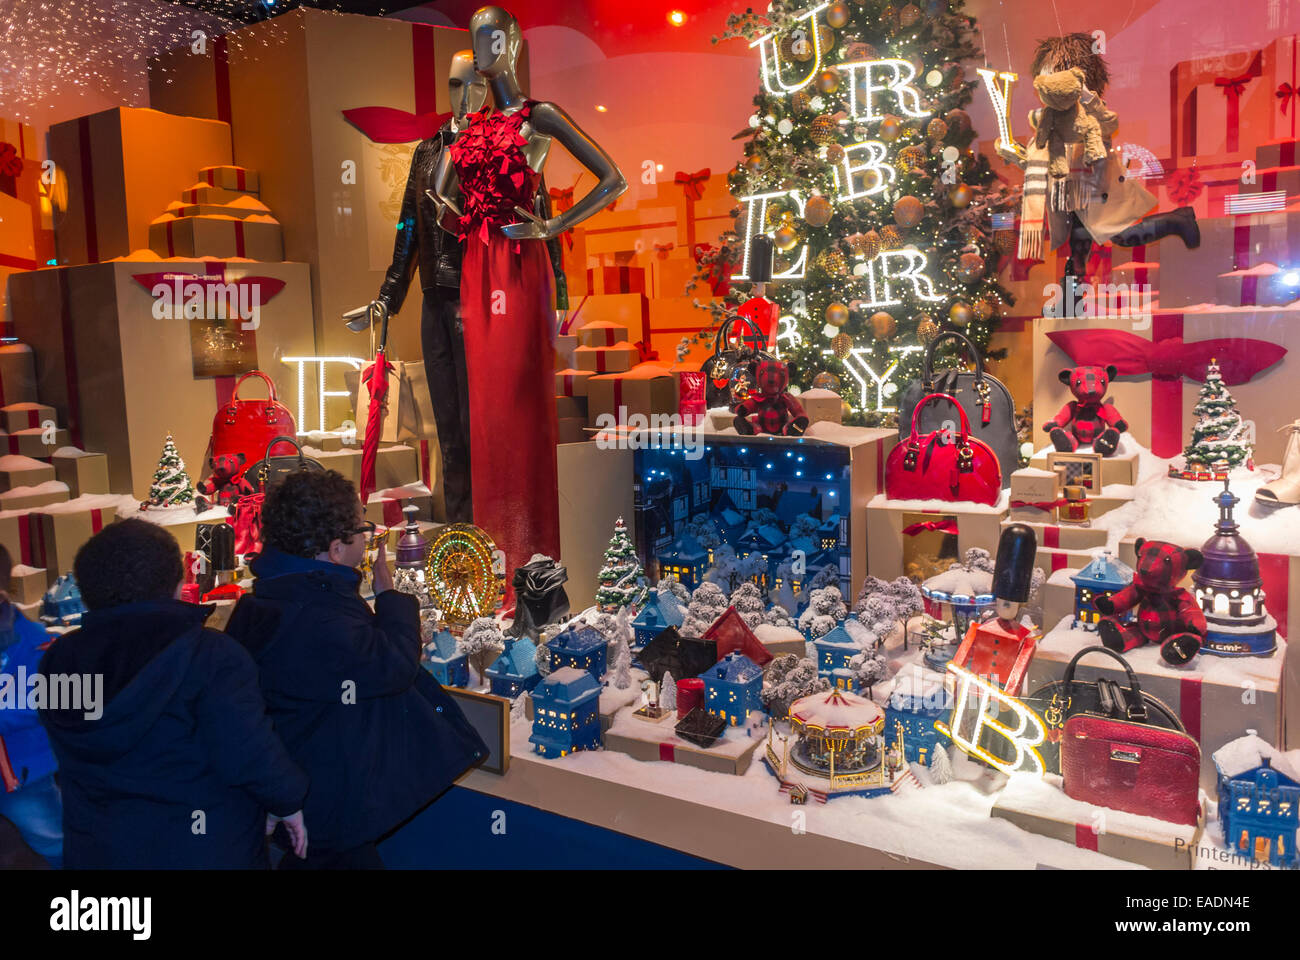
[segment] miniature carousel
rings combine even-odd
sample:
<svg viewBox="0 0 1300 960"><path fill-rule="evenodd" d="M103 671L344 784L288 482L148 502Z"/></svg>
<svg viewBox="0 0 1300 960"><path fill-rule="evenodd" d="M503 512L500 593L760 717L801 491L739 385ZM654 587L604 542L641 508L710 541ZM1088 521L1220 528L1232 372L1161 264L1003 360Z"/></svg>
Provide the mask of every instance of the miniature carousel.
<svg viewBox="0 0 1300 960"><path fill-rule="evenodd" d="M809 794L822 803L831 797L847 795L872 796L892 792L902 767L901 763L891 762L890 756L903 756L902 742L886 744L884 738L885 712L872 701L839 688L804 697L791 704L789 711L790 735L779 733L770 724L764 760L794 803L805 802Z"/></svg>

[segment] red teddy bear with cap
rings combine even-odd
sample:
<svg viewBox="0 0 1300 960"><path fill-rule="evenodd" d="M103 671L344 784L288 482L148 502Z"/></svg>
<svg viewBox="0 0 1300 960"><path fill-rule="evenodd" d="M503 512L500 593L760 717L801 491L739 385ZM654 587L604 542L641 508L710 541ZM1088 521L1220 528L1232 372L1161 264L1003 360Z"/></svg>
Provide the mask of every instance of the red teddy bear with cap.
<svg viewBox="0 0 1300 960"><path fill-rule="evenodd" d="M1174 665L1186 664L1198 653L1208 630L1207 620L1192 593L1178 585L1187 573L1200 567L1204 558L1199 550L1181 548L1169 542L1136 540L1137 566L1133 582L1112 595L1100 595L1094 600L1097 610L1107 616L1097 624L1099 637L1104 646L1117 652L1125 652L1148 643L1158 643L1163 660ZM1130 623L1122 623L1115 617L1136 607L1136 619Z"/></svg>
<svg viewBox="0 0 1300 960"><path fill-rule="evenodd" d="M1066 404L1056 416L1043 425L1044 431L1048 432L1056 450L1060 452L1073 452L1081 445L1091 444L1094 451L1107 458L1115 453L1121 433L1127 430L1127 424L1113 404L1105 400L1110 381L1119 373L1114 365L1102 366L1083 366L1062 370L1059 374L1060 381L1069 387L1075 399Z"/></svg>
<svg viewBox="0 0 1300 960"><path fill-rule="evenodd" d="M741 435L769 434L793 436L802 435L809 425L809 419L801 404L787 390L789 377L786 363L773 359L759 361L756 367L755 390L735 408L734 426Z"/></svg>

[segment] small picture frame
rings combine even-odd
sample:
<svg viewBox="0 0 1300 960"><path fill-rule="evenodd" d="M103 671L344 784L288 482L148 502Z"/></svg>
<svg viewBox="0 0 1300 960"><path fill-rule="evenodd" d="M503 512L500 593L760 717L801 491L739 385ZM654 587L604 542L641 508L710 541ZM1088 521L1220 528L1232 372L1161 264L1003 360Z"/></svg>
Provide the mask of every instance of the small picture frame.
<svg viewBox="0 0 1300 960"><path fill-rule="evenodd" d="M1054 451L1048 453L1047 461L1048 469L1059 474L1062 482L1061 487L1075 486L1082 487L1091 494L1099 494L1102 484L1102 455L1097 453L1066 453Z"/></svg>
<svg viewBox="0 0 1300 960"><path fill-rule="evenodd" d="M486 743L489 751L487 758L475 768L492 774L503 775L508 771L510 756L510 715L511 701L505 698L445 685L443 689L455 699L461 707L467 719Z"/></svg>

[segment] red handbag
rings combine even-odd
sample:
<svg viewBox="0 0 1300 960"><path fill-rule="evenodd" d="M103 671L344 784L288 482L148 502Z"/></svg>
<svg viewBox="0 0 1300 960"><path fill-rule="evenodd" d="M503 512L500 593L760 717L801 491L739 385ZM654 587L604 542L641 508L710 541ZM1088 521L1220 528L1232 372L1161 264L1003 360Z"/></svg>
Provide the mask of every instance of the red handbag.
<svg viewBox="0 0 1300 960"><path fill-rule="evenodd" d="M295 422L290 410L278 401L275 386L269 377L261 371L254 370L242 376L236 383L229 402L216 413L212 426L210 459L214 461L223 456L243 456L242 464L234 478L240 477L248 467L265 456L297 453L292 443L281 443L269 451L268 444L278 436L297 434ZM259 377L267 384L269 398L262 400L239 399L239 387L250 377Z"/></svg>
<svg viewBox="0 0 1300 960"><path fill-rule="evenodd" d="M262 546L262 510L265 494L259 493L242 496L235 505L233 523L235 534L235 553L240 556L260 553Z"/></svg>
<svg viewBox="0 0 1300 960"><path fill-rule="evenodd" d="M885 469L886 498L894 499L937 500L951 502L963 501L996 505L1002 494L1001 470L997 455L987 444L971 435L966 412L952 396L933 392L920 400L913 410L909 437L890 452ZM959 417L960 433L954 438L950 429L919 435L918 424L921 413L931 402L947 401Z"/></svg>
<svg viewBox="0 0 1300 960"><path fill-rule="evenodd" d="M1129 664L1112 651L1096 647L1079 652L1068 667L1062 700L1068 710L1074 702L1075 687L1091 687L1073 681L1073 667L1084 654L1095 651L1108 653L1124 665L1130 686L1127 691L1105 680L1097 687L1101 695L1095 706L1087 688L1081 698L1089 703L1085 710L1065 719L1060 747L1060 765L1066 795L1076 800L1175 823L1191 825L1198 824L1201 751L1197 742L1187 733L1176 715L1157 699L1142 691Z"/></svg>

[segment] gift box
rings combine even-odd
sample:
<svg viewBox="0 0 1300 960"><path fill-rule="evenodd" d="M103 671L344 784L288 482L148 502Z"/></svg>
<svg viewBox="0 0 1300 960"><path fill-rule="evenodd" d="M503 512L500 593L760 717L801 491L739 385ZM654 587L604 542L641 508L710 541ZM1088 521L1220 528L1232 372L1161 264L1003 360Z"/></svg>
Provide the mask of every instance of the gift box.
<svg viewBox="0 0 1300 960"><path fill-rule="evenodd" d="M48 135L49 157L67 179L68 207L55 225L60 264L82 264L104 261L150 247L150 222L195 181L195 171L204 165L231 159L231 131L228 123L142 108L119 107L52 125Z"/></svg>
<svg viewBox="0 0 1300 960"><path fill-rule="evenodd" d="M554 359L556 371L563 372L572 368L574 361L573 353L578 343L578 337L573 334L561 334L556 336L554 346Z"/></svg>
<svg viewBox="0 0 1300 960"><path fill-rule="evenodd" d="M73 498L88 494L105 494L110 492L109 485L107 456L100 453L88 453L75 447L64 447L55 451L50 460L55 470L56 478L67 486Z"/></svg>
<svg viewBox="0 0 1300 960"><path fill-rule="evenodd" d="M588 407L586 397L559 396L555 398L557 419L580 419L586 421Z"/></svg>
<svg viewBox="0 0 1300 960"><path fill-rule="evenodd" d="M613 294L644 293L646 289L646 280L644 268L625 266L608 266L596 268L588 268L586 272L587 276L588 289L591 294Z"/></svg>
<svg viewBox="0 0 1300 960"><path fill-rule="evenodd" d="M625 326L605 321L596 321L579 328L576 333L580 345L588 347L609 347L629 340L628 330Z"/></svg>
<svg viewBox="0 0 1300 960"><path fill-rule="evenodd" d="M55 408L40 403L26 402L9 404L0 408L0 430L10 433L31 428L38 428L55 420Z"/></svg>
<svg viewBox="0 0 1300 960"><path fill-rule="evenodd" d="M1274 264L1265 263L1220 274L1216 279L1214 304L1228 306L1281 306L1293 302L1300 297L1295 288L1281 282L1280 278L1286 271Z"/></svg>
<svg viewBox="0 0 1300 960"><path fill-rule="evenodd" d="M15 487L0 493L0 510L6 511L15 510L25 510L69 500L69 487L56 479L33 486Z"/></svg>
<svg viewBox="0 0 1300 960"><path fill-rule="evenodd" d="M588 385L588 426L610 426L609 422L599 423L601 417L613 417L616 424L621 426L628 425L628 418L638 414L648 418L657 414L668 415L676 413L678 397L673 378L656 365L646 365L648 369L638 368L623 374L593 376Z"/></svg>
<svg viewBox="0 0 1300 960"><path fill-rule="evenodd" d="M564 444L584 442L592 438L586 429L588 419L585 415L581 417L563 418L558 418L558 438L557 443Z"/></svg>
<svg viewBox="0 0 1300 960"><path fill-rule="evenodd" d="M188 204L226 205L249 197L249 191L229 190L222 187L210 185L205 182L199 182L181 192L181 202Z"/></svg>
<svg viewBox="0 0 1300 960"><path fill-rule="evenodd" d="M1202 161L1238 161L1253 158L1254 150L1250 132L1272 130L1271 115L1275 107L1274 84L1270 84L1277 52L1270 49L1267 65L1263 50L1244 51L1180 62L1171 71L1171 140L1173 159L1198 157Z"/></svg>
<svg viewBox="0 0 1300 960"><path fill-rule="evenodd" d="M823 422L829 422L838 424L842 422L843 399L839 394L829 390L821 389L809 389L798 394L797 398L808 417L810 423Z"/></svg>
<svg viewBox="0 0 1300 960"><path fill-rule="evenodd" d="M149 229L149 247L161 257L206 257L277 261L284 260L283 240L279 222L269 215L253 214L243 218L220 214L199 216L163 216L152 222Z"/></svg>
<svg viewBox="0 0 1300 960"><path fill-rule="evenodd" d="M240 193L259 193L259 177L257 171L234 165L214 165L200 168L198 173L200 181L212 186Z"/></svg>
<svg viewBox="0 0 1300 960"><path fill-rule="evenodd" d="M1288 139L1294 141L1299 132L1296 117L1297 102L1300 98L1300 73L1297 68L1297 45L1300 39L1296 34L1274 38L1261 50L1261 86L1271 93L1270 130L1270 139Z"/></svg>
<svg viewBox="0 0 1300 960"><path fill-rule="evenodd" d="M176 218L191 217L224 216L242 219L255 215L270 216L271 212L269 208L254 197L243 194L236 194L234 199L227 203L213 202L191 202L175 201L167 206L166 214Z"/></svg>
<svg viewBox="0 0 1300 960"><path fill-rule="evenodd" d="M47 570L47 585L52 585L59 572L71 570L77 550L106 524L113 522L118 512L118 506L111 497L87 497L48 505L28 514L25 541L22 546L22 562Z"/></svg>
<svg viewBox="0 0 1300 960"><path fill-rule="evenodd" d="M420 482L420 469L415 448L407 445L382 446L376 451L375 484L377 489L399 487Z"/></svg>
<svg viewBox="0 0 1300 960"><path fill-rule="evenodd" d="M10 343L0 345L0 399L6 403L35 402L36 396L36 369L32 347L25 343ZM15 276L14 283L22 283L21 278L29 274L21 274Z"/></svg>
<svg viewBox="0 0 1300 960"><path fill-rule="evenodd" d="M50 464L22 455L0 455L0 491L7 491L19 487L33 487L56 479L54 468Z"/></svg>
<svg viewBox="0 0 1300 960"><path fill-rule="evenodd" d="M49 580L46 570L16 563L12 568L7 589L11 600L21 604L35 604L40 602L48 588Z"/></svg>
<svg viewBox="0 0 1300 960"><path fill-rule="evenodd" d="M638 356L636 348L629 343L624 342L606 347L596 347L580 346L575 349L574 356L578 369L601 374L623 372L627 371L637 362Z"/></svg>
<svg viewBox="0 0 1300 960"><path fill-rule="evenodd" d="M1005 492L996 506L971 503L953 503L938 507L927 501L890 500L881 492L868 502L866 512L868 574L890 580L906 575L924 580L964 557L968 548L979 547L988 550L996 547L1007 508L1007 497Z"/></svg>
<svg viewBox="0 0 1300 960"><path fill-rule="evenodd" d="M362 454L359 447L347 447L337 450L327 451L308 446L303 449L306 455L316 460L327 470L333 470L347 478L355 485L360 486L360 467ZM378 476L378 458L376 472Z"/></svg>
<svg viewBox="0 0 1300 960"><path fill-rule="evenodd" d="M677 248L665 259L654 258L649 261L650 296L655 299L686 297L712 298L712 292L708 286L695 280L698 267L694 259L690 256L688 248Z"/></svg>
<svg viewBox="0 0 1300 960"><path fill-rule="evenodd" d="M16 335L34 348L40 399L55 408L57 422L68 429L67 444L106 455L111 490L144 499L157 464L162 441L170 432L194 477L200 475L215 413L231 397L235 376L195 376L195 358L204 359L202 337L205 321L178 316L186 304L175 301L175 284L201 291L220 282L234 291L254 328L231 355L233 371L255 366L274 381L280 401L296 415L298 430L319 429L320 393L315 364L306 364L305 376L283 358L317 355L311 316L311 270L307 264L129 259L110 263L43 269L10 278L10 305ZM325 410L333 426L352 416L347 397L327 397ZM240 389L242 399L264 397L266 387L254 378ZM342 377L325 388L340 390ZM35 397L5 397L9 402Z"/></svg>
<svg viewBox="0 0 1300 960"><path fill-rule="evenodd" d="M1015 470L1012 474L1010 487L1011 507L1016 508L1024 508L1040 504L1051 504L1060 498L1062 490L1061 475L1055 471L1046 469L1044 457L1044 467L1032 466ZM1052 508L1043 506L1037 509L1047 510Z"/></svg>
<svg viewBox="0 0 1300 960"><path fill-rule="evenodd" d="M1161 243L1157 248L1161 264L1159 303L1162 310L1173 311L1215 303L1220 294L1220 276L1228 271L1269 264L1287 265L1292 262L1293 252L1300 243L1300 209L1210 217L1198 220L1203 240L1196 250L1188 250L1180 243ZM1260 280L1255 280L1256 294L1261 293Z"/></svg>
<svg viewBox="0 0 1300 960"><path fill-rule="evenodd" d="M1158 644L1148 644L1122 654L1136 674L1142 690L1158 698L1170 708L1202 748L1201 787L1212 793L1216 781L1212 753L1251 728L1271 744L1283 745L1284 694L1287 649L1285 641L1279 638L1277 651L1270 657L1221 657L1200 655L1185 667L1172 667L1161 658ZM1051 682L1062 680L1070 659L1084 647L1097 645L1096 633L1071 627L1071 619L1064 619L1040 640L1029 666L1026 689L1032 692ZM1086 656L1076 669L1076 677L1085 681L1101 676L1129 686L1124 670L1114 659L1103 655Z"/></svg>
<svg viewBox="0 0 1300 960"><path fill-rule="evenodd" d="M70 441L68 431L62 428L52 429L37 427L9 433L0 432L0 449L9 453L35 458L49 459L56 450L68 445Z"/></svg>
<svg viewBox="0 0 1300 960"><path fill-rule="evenodd" d="M556 395L582 397L587 396L589 379L595 375L594 371L589 370L567 369L556 372Z"/></svg>

